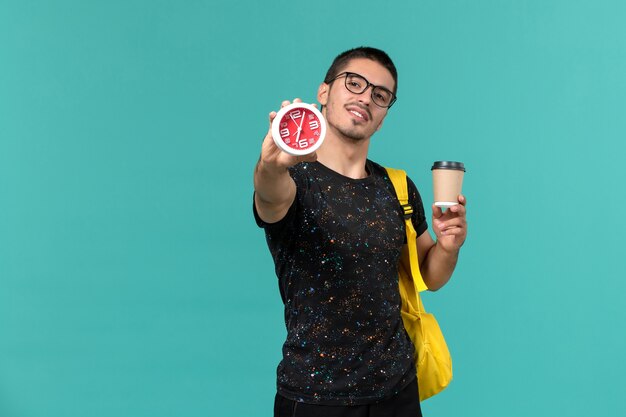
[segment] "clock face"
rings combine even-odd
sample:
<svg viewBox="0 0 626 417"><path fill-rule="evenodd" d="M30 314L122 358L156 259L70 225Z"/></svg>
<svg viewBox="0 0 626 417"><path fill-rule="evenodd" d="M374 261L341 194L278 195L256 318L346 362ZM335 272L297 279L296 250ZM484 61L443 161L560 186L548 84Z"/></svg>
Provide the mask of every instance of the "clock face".
<svg viewBox="0 0 626 417"><path fill-rule="evenodd" d="M302 103L293 103L281 109L272 122L272 135L275 142L283 151L293 155L303 155L311 153L318 149L321 145L325 136L326 130L326 123L321 113L313 105Z"/></svg>

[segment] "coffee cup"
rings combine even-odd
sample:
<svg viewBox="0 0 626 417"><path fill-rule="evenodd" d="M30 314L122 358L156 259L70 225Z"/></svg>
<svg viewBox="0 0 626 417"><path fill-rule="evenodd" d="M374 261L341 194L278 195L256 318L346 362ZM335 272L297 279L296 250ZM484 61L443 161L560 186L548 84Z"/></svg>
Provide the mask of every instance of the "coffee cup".
<svg viewBox="0 0 626 417"><path fill-rule="evenodd" d="M461 194L463 179L465 171L464 163L452 161L435 161L431 169L433 177L433 188L435 205L444 208L459 204L457 195Z"/></svg>

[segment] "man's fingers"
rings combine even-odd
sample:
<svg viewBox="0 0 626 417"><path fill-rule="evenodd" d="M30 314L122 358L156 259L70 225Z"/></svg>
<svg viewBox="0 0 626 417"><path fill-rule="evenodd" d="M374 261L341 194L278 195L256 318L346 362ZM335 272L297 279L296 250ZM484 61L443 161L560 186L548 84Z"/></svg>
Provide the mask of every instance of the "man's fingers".
<svg viewBox="0 0 626 417"><path fill-rule="evenodd" d="M437 219L441 217L443 212L442 211L441 207L439 207L434 204L433 203L432 208L433 218Z"/></svg>
<svg viewBox="0 0 626 417"><path fill-rule="evenodd" d="M458 205L451 206L449 209L451 212L460 215L464 215L466 214L466 210L464 205L462 204L456 204Z"/></svg>
<svg viewBox="0 0 626 417"><path fill-rule="evenodd" d="M265 142L266 139L271 138L272 138L272 124L277 114L277 112L273 111L269 113L269 126L268 131L266 135L263 140Z"/></svg>
<svg viewBox="0 0 626 417"><path fill-rule="evenodd" d="M465 226L466 222L461 218L455 218L448 220L444 221L440 221L438 220L435 225L437 227L441 230L445 230L449 228L456 227L461 227Z"/></svg>
<svg viewBox="0 0 626 417"><path fill-rule="evenodd" d="M285 107L291 104L293 102L291 102L288 100L283 100L281 104L281 108ZM294 98L293 103L301 103L303 101L299 98Z"/></svg>
<svg viewBox="0 0 626 417"><path fill-rule="evenodd" d="M453 236L462 235L464 232L462 228L460 227L452 227L441 231L441 234L447 236Z"/></svg>

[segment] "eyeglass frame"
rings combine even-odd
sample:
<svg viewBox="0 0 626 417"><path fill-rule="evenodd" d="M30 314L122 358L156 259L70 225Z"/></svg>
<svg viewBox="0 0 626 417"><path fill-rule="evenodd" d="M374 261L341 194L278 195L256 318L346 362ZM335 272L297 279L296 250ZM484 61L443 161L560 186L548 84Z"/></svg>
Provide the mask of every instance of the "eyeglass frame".
<svg viewBox="0 0 626 417"><path fill-rule="evenodd" d="M350 92L354 94L361 94L365 93L370 86L372 87L370 94L373 103L379 107L388 109L397 101L397 96L390 90L385 87L376 85L370 82L363 76L357 73L351 72L346 71L339 74L332 79L326 82L327 85L342 77L345 77L344 85L346 89ZM359 93L352 91L347 84L349 75L354 75L359 77L363 79L366 83L365 89ZM376 102L374 98L373 93L376 88L383 89L391 94L392 98L388 106L382 106Z"/></svg>

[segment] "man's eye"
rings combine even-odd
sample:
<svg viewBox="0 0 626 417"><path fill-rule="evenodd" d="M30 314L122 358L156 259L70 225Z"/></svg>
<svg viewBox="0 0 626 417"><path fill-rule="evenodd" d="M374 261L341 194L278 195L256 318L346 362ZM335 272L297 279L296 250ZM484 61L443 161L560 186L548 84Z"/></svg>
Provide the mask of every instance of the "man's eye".
<svg viewBox="0 0 626 417"><path fill-rule="evenodd" d="M375 98L381 102L382 103L386 104L391 101L391 94L386 91L382 90L376 90L375 93Z"/></svg>

